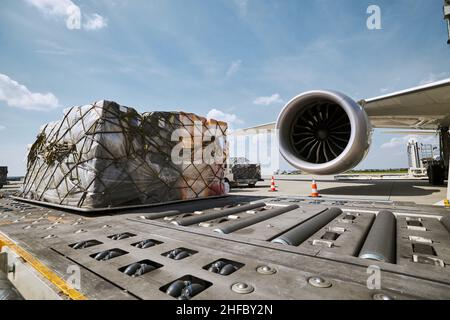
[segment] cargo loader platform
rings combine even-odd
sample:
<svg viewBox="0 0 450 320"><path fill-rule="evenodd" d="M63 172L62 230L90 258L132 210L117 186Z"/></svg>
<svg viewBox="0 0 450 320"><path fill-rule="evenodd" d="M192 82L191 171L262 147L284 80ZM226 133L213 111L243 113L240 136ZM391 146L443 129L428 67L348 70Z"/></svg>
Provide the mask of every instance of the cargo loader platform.
<svg viewBox="0 0 450 320"><path fill-rule="evenodd" d="M108 214L86 214L22 202L9 198L0 199L0 267L4 274L25 299L177 299L184 300L337 299L450 299L450 225L448 209L407 203L339 200L326 198L230 196L221 198L172 204L156 207L125 210Z"/></svg>

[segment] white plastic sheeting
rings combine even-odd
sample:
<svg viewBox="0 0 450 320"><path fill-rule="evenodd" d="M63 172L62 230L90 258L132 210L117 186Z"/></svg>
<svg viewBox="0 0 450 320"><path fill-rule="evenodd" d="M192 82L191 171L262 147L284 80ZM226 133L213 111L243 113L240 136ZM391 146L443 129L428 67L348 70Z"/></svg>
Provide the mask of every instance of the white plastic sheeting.
<svg viewBox="0 0 450 320"><path fill-rule="evenodd" d="M155 112L139 114L135 109L121 106L116 103L107 101L100 101L93 104L67 109L62 120L50 123L42 127L40 132L28 155L27 173L23 187L21 197L39 201L85 209L110 208L121 206L143 205L221 195L225 193L224 178L224 163L226 163L226 123L207 119L183 112ZM198 146L199 140L202 150L213 144L213 155L221 161L205 161L202 157L194 159L194 145ZM174 150L181 145L181 150L190 151L181 163L173 160ZM174 132L180 128L187 139L174 136Z"/></svg>

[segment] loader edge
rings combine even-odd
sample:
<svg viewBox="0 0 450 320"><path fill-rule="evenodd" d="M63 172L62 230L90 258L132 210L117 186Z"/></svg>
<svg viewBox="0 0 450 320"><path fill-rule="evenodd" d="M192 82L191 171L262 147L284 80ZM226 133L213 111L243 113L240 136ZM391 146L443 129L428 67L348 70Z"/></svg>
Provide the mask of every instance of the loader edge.
<svg viewBox="0 0 450 320"><path fill-rule="evenodd" d="M72 300L87 300L87 298L81 293L73 288L64 280L42 263L36 258L24 249L16 244L3 234L0 231L0 251L3 251L4 247L8 248L20 257L42 276L59 289L61 292L63 294Z"/></svg>

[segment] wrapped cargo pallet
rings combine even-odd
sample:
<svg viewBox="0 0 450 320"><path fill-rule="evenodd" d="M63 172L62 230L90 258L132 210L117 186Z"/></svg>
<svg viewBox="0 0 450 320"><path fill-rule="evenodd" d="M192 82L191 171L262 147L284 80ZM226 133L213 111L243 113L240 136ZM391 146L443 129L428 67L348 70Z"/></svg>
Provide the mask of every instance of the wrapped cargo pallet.
<svg viewBox="0 0 450 320"><path fill-rule="evenodd" d="M226 137L227 123L202 118L192 114L180 112L150 112L141 114L132 108L121 106L114 102L100 101L90 105L71 108L65 111L63 120L46 124L42 129L28 153L27 171L20 197L27 199L85 210L144 205L222 195L224 191L224 165L227 156Z"/></svg>

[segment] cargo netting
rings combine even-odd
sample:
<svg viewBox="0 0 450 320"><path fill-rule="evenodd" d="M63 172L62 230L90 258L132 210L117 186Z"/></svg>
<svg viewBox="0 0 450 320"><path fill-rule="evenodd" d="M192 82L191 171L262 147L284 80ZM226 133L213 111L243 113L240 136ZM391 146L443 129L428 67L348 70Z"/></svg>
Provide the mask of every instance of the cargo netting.
<svg viewBox="0 0 450 320"><path fill-rule="evenodd" d="M84 209L107 208L152 204L222 195L225 191L224 184L224 165L227 155L226 137L227 123L207 119L190 113L176 112L149 112L140 114L135 109L122 106L114 102L100 101L93 104L71 108L65 111L63 119L43 126L36 140L29 150L27 164L27 172L20 196L27 199ZM209 149L215 160L205 160L199 153ZM183 161L173 161L174 157L182 156ZM181 130L182 134L174 138L174 132Z"/></svg>

